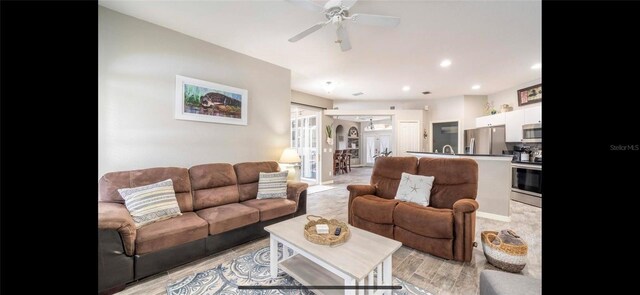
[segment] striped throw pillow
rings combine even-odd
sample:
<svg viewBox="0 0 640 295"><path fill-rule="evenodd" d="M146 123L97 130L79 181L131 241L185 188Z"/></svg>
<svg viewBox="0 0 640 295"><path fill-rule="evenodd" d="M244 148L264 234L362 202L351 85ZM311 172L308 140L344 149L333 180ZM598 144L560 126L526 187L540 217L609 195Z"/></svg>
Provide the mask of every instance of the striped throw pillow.
<svg viewBox="0 0 640 295"><path fill-rule="evenodd" d="M270 173L260 172L259 177L257 199L283 198L287 198L287 182L288 170L283 171Z"/></svg>
<svg viewBox="0 0 640 295"><path fill-rule="evenodd" d="M168 179L157 183L139 187L118 189L118 191L125 201L125 205L130 213L137 228L141 227L148 224L159 221L182 215L174 192L172 179Z"/></svg>

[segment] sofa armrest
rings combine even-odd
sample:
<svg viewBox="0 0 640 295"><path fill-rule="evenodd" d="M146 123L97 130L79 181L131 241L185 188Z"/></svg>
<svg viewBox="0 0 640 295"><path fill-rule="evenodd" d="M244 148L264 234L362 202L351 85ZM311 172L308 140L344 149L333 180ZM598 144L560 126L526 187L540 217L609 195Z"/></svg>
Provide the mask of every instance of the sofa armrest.
<svg viewBox="0 0 640 295"><path fill-rule="evenodd" d="M287 181L287 199L294 201L299 204L299 200L300 194L308 188L308 184L307 183L291 181Z"/></svg>
<svg viewBox="0 0 640 295"><path fill-rule="evenodd" d="M354 199L358 196L365 195L376 195L376 187L372 185L356 184L346 186L349 193L350 191L348 202L348 223L352 225L353 216L352 209L352 203Z"/></svg>
<svg viewBox="0 0 640 295"><path fill-rule="evenodd" d="M470 213L475 211L479 208L479 204L475 200L471 199L460 199L453 204L453 208L454 214L461 213Z"/></svg>
<svg viewBox="0 0 640 295"><path fill-rule="evenodd" d="M476 200L470 199L460 199L453 204L454 226L454 231L455 235L454 242L454 259L458 261L463 261L467 262L471 261L475 236L475 227L476 217L475 213L479 206Z"/></svg>
<svg viewBox="0 0 640 295"><path fill-rule="evenodd" d="M108 229L117 230L121 237L125 251L128 256L133 256L135 248L136 230L135 224L128 210L123 204L107 202L98 202L98 229Z"/></svg>

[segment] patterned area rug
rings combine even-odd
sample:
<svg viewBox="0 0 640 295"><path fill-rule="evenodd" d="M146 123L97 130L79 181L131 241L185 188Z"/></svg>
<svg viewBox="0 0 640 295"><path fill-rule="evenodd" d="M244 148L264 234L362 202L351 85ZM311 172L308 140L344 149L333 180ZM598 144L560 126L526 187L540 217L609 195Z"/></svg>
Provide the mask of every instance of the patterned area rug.
<svg viewBox="0 0 640 295"><path fill-rule="evenodd" d="M305 295L314 293L303 288L299 289L282 289L252 290L238 289L237 286L302 286L295 280L280 269L277 278L271 280L269 267L270 257L269 246L252 253L246 254L208 270L184 278L167 286L167 294L174 295L211 295L215 294L232 295L248 294L255 295L287 295L300 294ZM393 294L433 295L431 293L394 277L393 285L403 287L398 290L393 290ZM282 247L279 248L278 256L282 258Z"/></svg>

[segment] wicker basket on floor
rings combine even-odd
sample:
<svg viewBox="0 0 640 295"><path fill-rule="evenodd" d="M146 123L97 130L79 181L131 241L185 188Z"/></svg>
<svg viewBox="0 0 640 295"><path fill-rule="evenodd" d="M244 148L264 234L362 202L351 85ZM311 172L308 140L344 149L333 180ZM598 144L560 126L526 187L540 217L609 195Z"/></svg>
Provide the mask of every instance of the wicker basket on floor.
<svg viewBox="0 0 640 295"><path fill-rule="evenodd" d="M528 247L526 243L512 231L508 229L508 233L523 243L520 245L511 244L503 242L498 236L499 233L495 231L485 231L481 232L481 239L484 253L488 262L501 269L510 272L520 272L526 266ZM497 240L497 244L492 243Z"/></svg>

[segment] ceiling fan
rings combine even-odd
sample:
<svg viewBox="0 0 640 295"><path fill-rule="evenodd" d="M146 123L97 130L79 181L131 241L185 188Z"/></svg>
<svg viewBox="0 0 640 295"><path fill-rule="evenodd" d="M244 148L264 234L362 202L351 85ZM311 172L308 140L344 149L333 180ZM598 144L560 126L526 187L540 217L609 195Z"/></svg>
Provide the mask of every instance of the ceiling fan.
<svg viewBox="0 0 640 295"><path fill-rule="evenodd" d="M331 23L337 26L337 39L336 43L339 43L342 51L347 51L351 49L349 38L343 21L348 20L354 23L359 24L390 27L397 26L400 22L400 17L366 14L350 14L349 10L358 0L329 0L323 7L310 0L287 0L287 1L311 11L322 12L329 21L324 22L320 22L287 40L290 42L296 42L327 25Z"/></svg>

